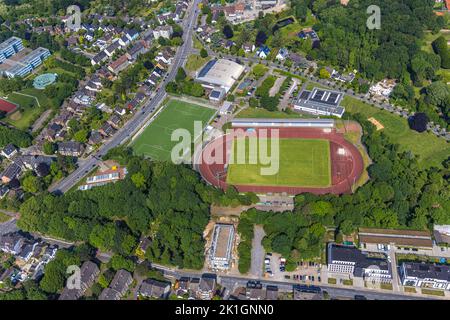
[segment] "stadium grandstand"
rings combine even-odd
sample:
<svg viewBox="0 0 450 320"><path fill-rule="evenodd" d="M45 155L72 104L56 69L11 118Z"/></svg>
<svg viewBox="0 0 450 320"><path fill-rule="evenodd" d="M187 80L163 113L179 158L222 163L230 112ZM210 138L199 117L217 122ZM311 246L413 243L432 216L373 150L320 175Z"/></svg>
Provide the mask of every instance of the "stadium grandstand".
<svg viewBox="0 0 450 320"><path fill-rule="evenodd" d="M232 120L232 127L242 127L240 128L249 127L281 127L304 128L319 128L330 129L334 128L335 124L334 119L269 119L247 118L238 118Z"/></svg>

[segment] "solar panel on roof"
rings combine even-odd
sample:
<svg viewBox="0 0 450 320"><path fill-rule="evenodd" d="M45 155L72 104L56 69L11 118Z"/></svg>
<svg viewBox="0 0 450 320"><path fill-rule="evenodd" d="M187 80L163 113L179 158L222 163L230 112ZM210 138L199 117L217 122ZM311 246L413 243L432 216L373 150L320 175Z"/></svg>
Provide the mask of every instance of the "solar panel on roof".
<svg viewBox="0 0 450 320"><path fill-rule="evenodd" d="M307 91L303 91L300 95L301 100L302 99L306 99L305 100L309 98L311 92Z"/></svg>
<svg viewBox="0 0 450 320"><path fill-rule="evenodd" d="M330 93L328 100L335 102L337 100L338 94L334 93Z"/></svg>
<svg viewBox="0 0 450 320"><path fill-rule="evenodd" d="M216 60L211 60L202 68L198 75L198 77L202 77L206 76L206 75L215 64L218 61Z"/></svg>

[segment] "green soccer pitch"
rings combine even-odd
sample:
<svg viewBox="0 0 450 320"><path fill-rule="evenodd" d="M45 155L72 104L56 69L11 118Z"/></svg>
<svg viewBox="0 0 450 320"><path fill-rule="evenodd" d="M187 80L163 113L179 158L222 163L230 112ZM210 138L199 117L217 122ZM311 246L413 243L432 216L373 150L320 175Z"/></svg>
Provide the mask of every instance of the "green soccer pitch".
<svg viewBox="0 0 450 320"><path fill-rule="evenodd" d="M232 151L230 159L234 159L233 163L228 165L227 178L227 183L233 185L281 186L302 187L327 187L331 185L330 144L328 140L316 139L301 139L297 138L289 139L279 139L279 168L278 173L271 175L261 175L261 167L269 167L270 165L255 164L249 164L249 145L247 137L245 145L245 151L246 159L245 164L237 164L236 155L237 148L236 138L233 142ZM269 140L267 142L269 156L271 153L271 144Z"/></svg>
<svg viewBox="0 0 450 320"><path fill-rule="evenodd" d="M155 160L167 161L171 159L171 149L179 142L175 141L171 141L171 135L174 130L180 128L187 129L191 134L193 140L198 138L193 136L194 132L194 121L201 121L203 126L206 126L216 111L212 109L174 99L170 99L165 108L156 118L152 123L147 126L144 130L132 143L132 148L135 154L149 157Z"/></svg>

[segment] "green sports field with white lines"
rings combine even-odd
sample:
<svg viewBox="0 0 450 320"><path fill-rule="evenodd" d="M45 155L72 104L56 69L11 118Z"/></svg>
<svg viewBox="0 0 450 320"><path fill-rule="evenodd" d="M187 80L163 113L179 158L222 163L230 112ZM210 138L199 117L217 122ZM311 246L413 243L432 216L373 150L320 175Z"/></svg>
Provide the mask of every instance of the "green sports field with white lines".
<svg viewBox="0 0 450 320"><path fill-rule="evenodd" d="M183 128L188 130L193 138L194 130L194 121L201 121L204 128L215 113L216 110L175 99L170 99L162 112L144 130L132 143L132 147L135 154L139 155L143 155L152 159L166 161L171 159L171 149L179 142L175 141L171 141L171 134L176 129Z"/></svg>
<svg viewBox="0 0 450 320"><path fill-rule="evenodd" d="M249 146L248 139L246 137L245 150L245 164L238 164L236 154L238 147L237 139L245 139L243 138L238 138L233 141L232 151L229 159L234 159L232 164L229 160L227 175L227 183L234 185L280 186L305 187L327 187L331 185L331 172L330 149L329 141L320 139L279 139L279 168L278 173L271 175L261 175L261 167L269 167L270 165L263 164L258 160L256 164L249 164L249 158L254 156L255 150ZM267 144L268 154L272 155L271 141L266 141ZM269 139L258 139L261 140L271 140Z"/></svg>

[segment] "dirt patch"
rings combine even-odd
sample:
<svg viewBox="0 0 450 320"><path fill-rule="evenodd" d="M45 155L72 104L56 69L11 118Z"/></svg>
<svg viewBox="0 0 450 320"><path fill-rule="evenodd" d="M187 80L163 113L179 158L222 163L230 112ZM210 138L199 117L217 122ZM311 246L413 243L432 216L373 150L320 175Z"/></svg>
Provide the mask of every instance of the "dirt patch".
<svg viewBox="0 0 450 320"><path fill-rule="evenodd" d="M17 121L21 119L22 117L22 113L19 111L17 111L9 115L9 118L14 121Z"/></svg>
<svg viewBox="0 0 450 320"><path fill-rule="evenodd" d="M372 117L368 118L368 121L372 123L377 129L377 131L384 129L384 127L379 121Z"/></svg>
<svg viewBox="0 0 450 320"><path fill-rule="evenodd" d="M211 215L216 216L240 216L241 212L245 211L251 208L253 206L247 206L229 207L224 207L212 205L211 208Z"/></svg>

